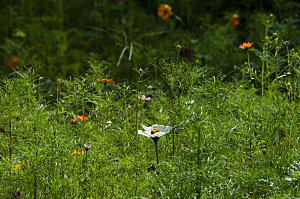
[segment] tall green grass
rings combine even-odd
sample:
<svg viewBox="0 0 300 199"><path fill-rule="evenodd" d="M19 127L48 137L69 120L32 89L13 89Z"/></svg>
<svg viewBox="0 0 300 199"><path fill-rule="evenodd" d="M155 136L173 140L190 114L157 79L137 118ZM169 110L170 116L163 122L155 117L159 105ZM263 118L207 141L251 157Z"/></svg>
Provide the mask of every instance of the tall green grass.
<svg viewBox="0 0 300 199"><path fill-rule="evenodd" d="M297 151L299 147L299 105L296 73L291 70L291 75L280 77L273 75L262 98L259 84L251 87L251 81L227 83L224 75L210 76L209 67L198 66L184 61L176 60L164 60L157 65L163 78L151 83L151 87L146 85L148 72L143 75L144 80L140 79L138 89L134 83L119 82L97 83L102 77L110 78L110 74L105 73L106 62L90 62L90 70L86 75L79 78L59 79L56 85L57 96L48 96L44 86L46 80L41 80L35 70L17 70L1 83L1 111L3 118L1 125L1 197L11 197L20 191L22 198L95 198L164 197L177 198L202 197L206 198L279 197L295 197L299 195L299 189L297 183L299 179L299 159ZM154 124L174 125L174 129L160 140L158 146L160 157L160 164L155 163L155 153L152 141L143 137L137 138L137 131L142 123L147 126ZM143 103L135 96L144 93L152 99ZM77 115L83 115L89 119L81 122L70 122ZM288 58L298 64L298 54L289 52ZM83 152L84 144L92 145L88 152ZM269 59L268 65L277 64L277 59ZM70 155L76 150L80 150L80 155ZM157 87L158 83L164 85L163 90ZM128 110L129 103L134 113ZM19 169L13 165L22 165Z"/></svg>
<svg viewBox="0 0 300 199"><path fill-rule="evenodd" d="M292 198L299 197L300 159L298 154L299 144L299 72L300 61L299 48L299 22L295 21L298 3L293 1L233 1L229 8L221 2L215 3L190 0L144 2L130 0L120 1L85 1L73 0L68 3L62 0L42 1L39 5L30 0L0 3L1 26L0 53L3 58L0 63L4 67L1 71L0 96L0 110L2 118L0 122L0 198L12 198L20 192L20 198ZM173 127L169 133L159 139L156 152L152 140L138 134L137 130L155 124L159 124ZM173 16L164 21L157 16L157 8L161 2L172 6ZM20 57L20 64L15 70L7 66L8 61L15 57ZM238 13L240 22L235 28L230 25L230 19L233 13ZM237 47L244 42L254 42L248 50ZM147 101L140 99L143 94L152 99ZM182 53L182 49L194 49L187 54ZM114 80L105 83L104 78ZM87 150L84 144L92 146ZM155 158L159 153L159 163Z"/></svg>

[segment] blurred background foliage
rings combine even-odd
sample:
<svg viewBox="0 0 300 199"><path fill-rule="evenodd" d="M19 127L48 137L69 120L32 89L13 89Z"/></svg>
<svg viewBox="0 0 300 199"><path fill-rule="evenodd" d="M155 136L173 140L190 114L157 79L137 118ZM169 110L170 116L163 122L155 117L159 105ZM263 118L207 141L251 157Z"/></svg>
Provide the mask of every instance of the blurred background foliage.
<svg viewBox="0 0 300 199"><path fill-rule="evenodd" d="M177 45L194 49L193 55L185 59L199 66L211 66L211 73L219 73L228 74L233 72L234 66L244 63L246 55L237 47L240 43L248 41L254 42L255 48L260 49L265 38L266 25L268 29L268 34L272 34L275 30L281 33L285 39L290 41L291 48L299 44L299 17L300 3L294 0L249 0L239 1L235 0L230 2L218 0L214 1L194 0L157 0L153 1L135 0L67 0L2 0L0 4L0 57L0 76L6 76L13 71L8 65L9 60L17 56L20 62L20 67L35 68L39 74L44 76L51 82L58 78L74 77L85 74L89 66L88 62L92 60L103 60L110 63L107 67L107 71L114 75L114 79L120 81L125 79L130 80L135 77L132 68L148 68L154 73L154 67L161 58L170 58L179 56ZM164 21L157 15L157 8L162 2L172 6L173 16ZM233 14L240 14L239 25L233 28L230 24L230 20Z"/></svg>

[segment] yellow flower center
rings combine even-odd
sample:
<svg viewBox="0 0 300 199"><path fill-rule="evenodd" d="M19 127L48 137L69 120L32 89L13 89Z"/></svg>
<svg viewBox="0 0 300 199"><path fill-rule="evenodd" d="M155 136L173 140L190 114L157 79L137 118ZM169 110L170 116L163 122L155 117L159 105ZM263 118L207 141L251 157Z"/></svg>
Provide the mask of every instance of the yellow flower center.
<svg viewBox="0 0 300 199"><path fill-rule="evenodd" d="M155 128L151 129L151 134L155 134L155 133L159 132L159 129Z"/></svg>

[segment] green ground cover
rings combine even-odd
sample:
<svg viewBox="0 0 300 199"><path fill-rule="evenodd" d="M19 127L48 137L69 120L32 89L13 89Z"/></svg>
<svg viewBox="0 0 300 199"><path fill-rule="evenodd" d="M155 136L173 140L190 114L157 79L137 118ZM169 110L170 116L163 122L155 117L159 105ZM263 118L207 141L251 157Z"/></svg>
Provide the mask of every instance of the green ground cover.
<svg viewBox="0 0 300 199"><path fill-rule="evenodd" d="M1 25L0 52L1 58L0 109L2 117L0 124L0 198L250 198L300 198L299 114L300 85L299 21L298 17L300 4L296 1L234 1L229 5L222 1L208 2L192 0L164 1L105 0L97 1L64 0L40 1L28 0L14 1L0 1Z"/></svg>

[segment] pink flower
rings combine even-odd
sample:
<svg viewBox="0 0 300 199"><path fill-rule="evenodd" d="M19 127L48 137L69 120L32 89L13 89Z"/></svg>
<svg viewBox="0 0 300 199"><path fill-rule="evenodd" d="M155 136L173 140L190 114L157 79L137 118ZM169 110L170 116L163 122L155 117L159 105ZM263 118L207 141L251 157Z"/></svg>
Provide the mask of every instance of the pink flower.
<svg viewBox="0 0 300 199"><path fill-rule="evenodd" d="M128 104L128 111L132 112L130 113L133 114L134 110L132 108L130 104Z"/></svg>
<svg viewBox="0 0 300 199"><path fill-rule="evenodd" d="M20 193L19 191L15 196L14 194L14 198L19 198L21 194Z"/></svg>
<svg viewBox="0 0 300 199"><path fill-rule="evenodd" d="M91 145L84 144L84 146L86 150L87 152L88 150L91 146Z"/></svg>
<svg viewBox="0 0 300 199"><path fill-rule="evenodd" d="M147 100L147 101L152 99L149 97L145 98L147 97L144 95L141 96L143 97L138 96L139 99L143 100Z"/></svg>

